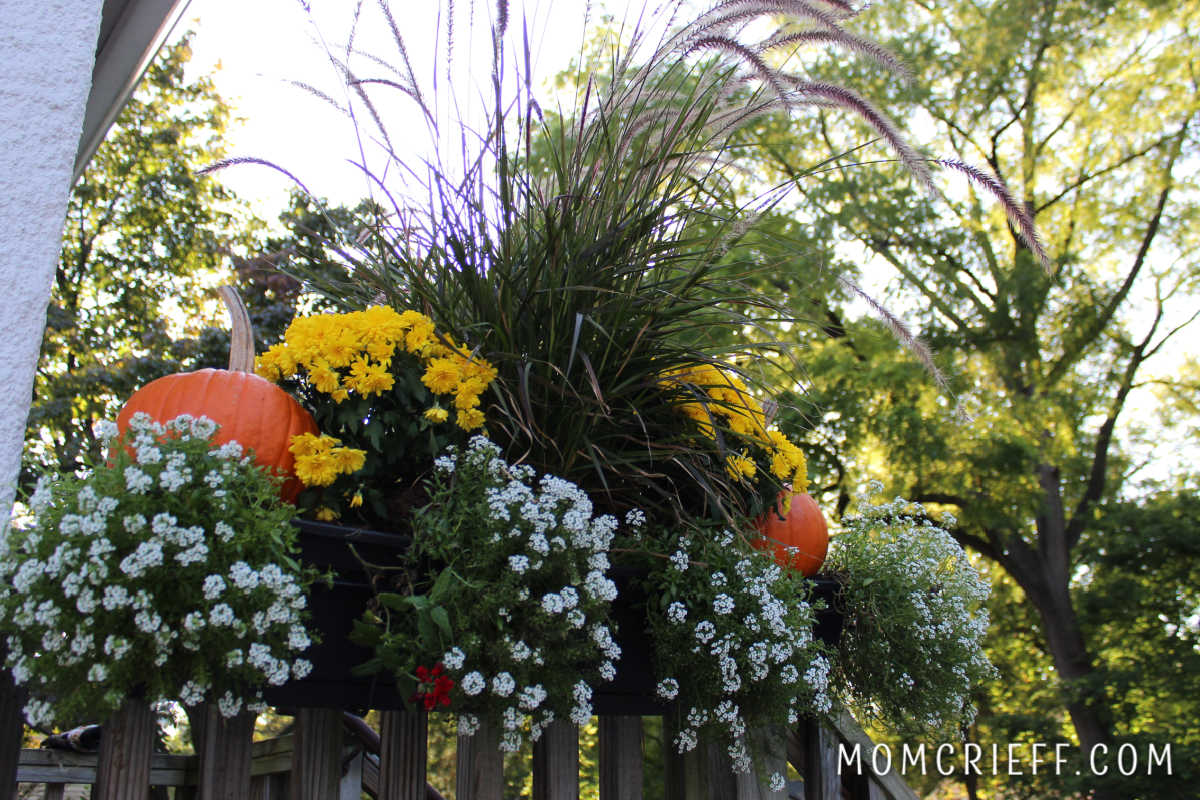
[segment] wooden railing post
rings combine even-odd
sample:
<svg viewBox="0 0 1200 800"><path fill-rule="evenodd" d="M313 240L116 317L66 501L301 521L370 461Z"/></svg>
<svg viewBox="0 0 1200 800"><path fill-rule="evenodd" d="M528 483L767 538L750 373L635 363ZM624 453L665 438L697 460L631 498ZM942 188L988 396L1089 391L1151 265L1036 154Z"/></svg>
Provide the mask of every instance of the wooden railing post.
<svg viewBox="0 0 1200 800"><path fill-rule="evenodd" d="M194 742L199 759L198 796L201 800L242 800L249 794L251 770L251 750L256 714L244 711L232 718L223 717L215 704L207 703L196 716L203 716L204 721L198 732L200 736Z"/></svg>
<svg viewBox="0 0 1200 800"><path fill-rule="evenodd" d="M384 711L381 715L380 755L378 800L424 800L426 793L426 776L428 717L425 712L405 711Z"/></svg>
<svg viewBox="0 0 1200 800"><path fill-rule="evenodd" d="M16 686L10 672L2 666L7 655L7 648L0 643L0 800L14 800L17 791L16 778L21 749L23 730L22 706L24 693Z"/></svg>
<svg viewBox="0 0 1200 800"><path fill-rule="evenodd" d="M127 698L121 708L105 723L101 739L96 780L92 796L96 800L145 800L149 797L150 769L155 723L154 716L146 700Z"/></svg>
<svg viewBox="0 0 1200 800"><path fill-rule="evenodd" d="M760 753L764 760L761 766L766 774L761 776L752 771L745 773L739 773L736 777L736 800L787 800L786 788L776 791L771 791L768 786L764 786L761 779L770 777L771 773L778 773L786 779L787 771L787 730L781 726L772 726L751 732L753 747Z"/></svg>
<svg viewBox="0 0 1200 800"><path fill-rule="evenodd" d="M503 761L499 746L498 732L492 720L483 717L478 729L473 736L459 736L457 741L456 800L501 800L503 793Z"/></svg>
<svg viewBox="0 0 1200 800"><path fill-rule="evenodd" d="M532 771L533 787L533 800L579 800L579 775L578 726L565 720L556 720L547 727L538 741L534 743Z"/></svg>
<svg viewBox="0 0 1200 800"><path fill-rule="evenodd" d="M805 789L805 800L823 800L828 797L839 797L841 793L841 778L837 770L837 738L822 724L814 719L809 718L802 721L799 727L792 732L788 740L788 760L797 767L804 781Z"/></svg>
<svg viewBox="0 0 1200 800"><path fill-rule="evenodd" d="M342 711L334 709L302 708L297 710L295 718L295 742L292 757L291 787L293 800L327 800L338 797L341 778L341 759L343 738Z"/></svg>
<svg viewBox="0 0 1200 800"><path fill-rule="evenodd" d="M737 797L737 782L731 770L731 761L723 744L702 737L697 746L690 751L682 754L677 753L674 740L678 731L672 718L668 715L664 720L663 746L667 780L666 793L668 800L726 800Z"/></svg>
<svg viewBox="0 0 1200 800"><path fill-rule="evenodd" d="M642 719L636 716L600 716L599 721L599 800L641 800L643 776L642 735Z"/></svg>

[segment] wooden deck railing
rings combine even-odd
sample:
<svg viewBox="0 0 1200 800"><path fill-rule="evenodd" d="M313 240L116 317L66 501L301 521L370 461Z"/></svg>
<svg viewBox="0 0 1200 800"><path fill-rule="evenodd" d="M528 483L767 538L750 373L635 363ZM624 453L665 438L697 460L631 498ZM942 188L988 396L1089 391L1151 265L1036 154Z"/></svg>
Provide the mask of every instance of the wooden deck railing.
<svg viewBox="0 0 1200 800"><path fill-rule="evenodd" d="M399 711L381 712L382 730L377 734L359 720L334 709L299 709L292 734L265 741L251 742L252 720L246 716L212 726L215 714L199 727L200 755L150 754L151 736L141 709L118 715L106 728L101 753L85 754L59 750L22 750L17 767L17 782L42 785L46 800L80 795L66 790L74 785L92 785L91 798L129 800L151 797L149 787L161 787L156 796L205 800L359 800L362 793L381 800L441 800L440 788L426 784L426 715ZM809 722L777 736L779 769L785 757L803 777L780 792L769 792L750 776L733 777L721 748L702 746L687 754L666 756L666 800L915 800L915 796L896 774L838 775L838 744L871 746L871 742L852 720L844 715L828 724ZM642 717L600 716L598 768L600 800L636 800L643 796ZM534 746L532 766L534 800L573 800L579 796L578 730L572 724L554 723ZM454 789L457 800L501 800L503 789L503 765L495 730L485 725L474 737L459 737Z"/></svg>

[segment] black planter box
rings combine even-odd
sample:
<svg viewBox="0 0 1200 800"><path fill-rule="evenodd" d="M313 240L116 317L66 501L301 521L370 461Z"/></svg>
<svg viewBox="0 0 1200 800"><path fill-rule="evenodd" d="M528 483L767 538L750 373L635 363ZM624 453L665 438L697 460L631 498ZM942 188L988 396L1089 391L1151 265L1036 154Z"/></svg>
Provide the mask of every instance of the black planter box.
<svg viewBox="0 0 1200 800"><path fill-rule="evenodd" d="M352 668L369 660L374 654L348 640L354 620L360 618L373 594L370 577L363 565L394 566L409 544L409 537L306 521L297 521L302 562L333 573L333 585L315 584L310 593L311 625L322 639L303 655L313 663L313 671L307 678L264 690L265 701L277 707L327 707L353 710L406 708L406 699L398 694L389 676L380 674L363 677L353 676ZM650 646L635 584L638 571L614 566L608 574L620 591L611 611L622 653L614 680L596 685L592 703L597 714L649 715L660 714L669 707L656 697ZM819 612L813 635L824 642L835 643L841 635L842 617L831 608L838 584L832 579L815 577L815 597L824 599L827 609Z"/></svg>

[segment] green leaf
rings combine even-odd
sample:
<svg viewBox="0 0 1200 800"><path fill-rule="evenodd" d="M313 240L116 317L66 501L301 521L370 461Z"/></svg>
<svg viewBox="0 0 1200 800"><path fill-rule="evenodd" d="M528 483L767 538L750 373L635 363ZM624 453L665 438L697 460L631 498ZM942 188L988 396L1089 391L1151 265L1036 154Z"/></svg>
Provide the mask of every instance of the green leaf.
<svg viewBox="0 0 1200 800"><path fill-rule="evenodd" d="M453 639L449 616L445 608L439 606L431 608L430 616L433 621L441 631L446 642Z"/></svg>

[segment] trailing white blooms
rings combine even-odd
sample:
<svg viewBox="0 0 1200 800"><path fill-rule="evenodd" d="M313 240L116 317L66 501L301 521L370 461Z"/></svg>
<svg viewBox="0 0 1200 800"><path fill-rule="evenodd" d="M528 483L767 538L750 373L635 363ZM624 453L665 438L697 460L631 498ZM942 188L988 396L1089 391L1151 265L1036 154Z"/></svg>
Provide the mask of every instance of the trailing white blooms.
<svg viewBox="0 0 1200 800"><path fill-rule="evenodd" d="M279 501L277 484L249 462L228 460L243 453L240 446L209 447L217 426L210 419L181 416L163 426L139 411L123 439L109 443L110 458L83 479L40 480L30 503L32 521L10 531L11 549L0 562L0 618L7 626L8 666L18 683L58 698L54 709L37 701L31 704L31 720L49 721L55 710L67 716L104 716L137 687L154 697L175 697L190 705L217 696L223 714L236 714L247 705L239 693L252 684L279 683L312 669L310 663L295 656L312 644L301 617L306 582L290 560L292 510ZM236 491L247 503L215 517L217 491ZM114 438L116 427L103 427L104 439ZM247 651L256 654L256 665L248 664Z"/></svg>

